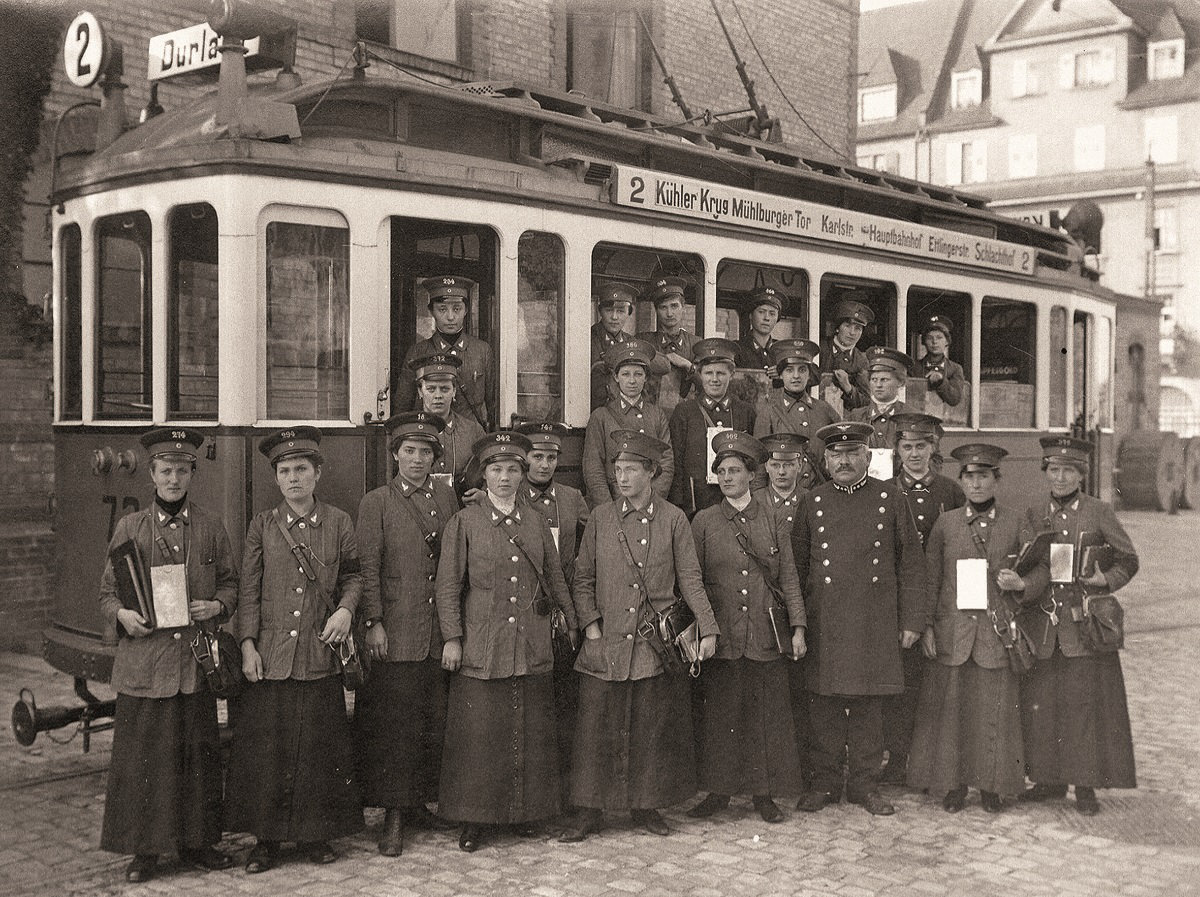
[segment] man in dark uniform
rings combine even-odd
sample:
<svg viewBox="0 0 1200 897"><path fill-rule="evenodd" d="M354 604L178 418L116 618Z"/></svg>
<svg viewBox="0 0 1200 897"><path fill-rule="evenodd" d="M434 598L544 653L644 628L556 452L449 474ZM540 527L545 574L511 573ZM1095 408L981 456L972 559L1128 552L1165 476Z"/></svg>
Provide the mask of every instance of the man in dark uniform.
<svg viewBox="0 0 1200 897"><path fill-rule="evenodd" d="M786 433L773 433L760 439L768 455L764 465L767 476L767 484L757 491L764 500L769 499L770 507L775 511L780 528L790 533L800 499L810 488L800 483L800 472L805 460L806 437L800 434Z"/></svg>
<svg viewBox="0 0 1200 897"><path fill-rule="evenodd" d="M360 613L366 625L365 648L373 663L370 677L358 692L354 719L360 776L363 783L365 805L385 807L384 831L378 843L379 852L388 857L402 854L405 823L434 827L441 825L424 805L437 799L446 706L446 675L441 668L442 640L433 602L442 528L459 507L452 487L431 477L434 461L443 451L439 436L445 425L441 417L423 412L404 412L385 422L390 450L398 466L393 481L368 493L359 504L356 529L363 579Z"/></svg>
<svg viewBox="0 0 1200 897"><path fill-rule="evenodd" d="M874 322L874 314L868 306L856 298L859 294L850 293L834 306L833 317L836 329L831 341L821 349L822 389L827 385L836 386L842 394L844 412L869 404L866 355L857 347L865 328Z"/></svg>
<svg viewBox="0 0 1200 897"><path fill-rule="evenodd" d="M623 343L634 336L624 329L633 312L634 303L638 297L636 289L629 284L613 282L601 285L594 296L598 308L599 320L591 326L591 411L602 406L612 397L610 389L611 381L609 371L604 360L607 352L613 345ZM670 370L670 363L664 356L656 355L650 364L650 372L661 376Z"/></svg>
<svg viewBox="0 0 1200 897"><path fill-rule="evenodd" d="M678 402L687 397L693 386L692 349L698 338L684 329L685 293L688 281L680 277L661 277L651 283L643 297L653 303L656 314L656 330L637 334L653 346L657 354L668 362L669 367L660 373L661 363L650 370L646 388L646 396L669 416Z"/></svg>
<svg viewBox="0 0 1200 897"><path fill-rule="evenodd" d="M809 391L819 374L815 360L820 347L811 340L789 339L775 341L770 350L771 364L782 384L782 389L768 400L756 421L754 433L760 440L772 433L794 433L806 438L807 443L801 459L800 482L806 489L824 480L818 469L824 448L815 435L823 427L840 419L837 413L826 401L812 397Z"/></svg>
<svg viewBox="0 0 1200 897"><path fill-rule="evenodd" d="M100 612L119 634L110 682L117 693L112 754L101 837L102 850L134 855L124 874L129 882L144 882L155 876L159 855L177 853L186 864L212 870L229 868L233 860L214 846L221 840L221 768L216 703L192 654L192 621L214 627L237 607L238 570L222 520L189 501L189 488L204 435L196 430L173 427L153 429L140 439L150 456L149 475L156 489L152 507L125 515L116 524L100 586ZM172 580L187 599L184 624L155 625L130 606L136 603L132 580L117 576L113 566L127 558L140 560L147 585L154 570L165 579L152 587L156 599L164 597ZM137 548L120 557L118 553L130 543Z"/></svg>
<svg viewBox="0 0 1200 897"><path fill-rule="evenodd" d="M738 340L737 368L770 369L774 366L771 349L775 342L771 335L778 321L782 308L781 294L772 287L764 286L748 292L744 300L744 320L750 324Z"/></svg>
<svg viewBox="0 0 1200 897"><path fill-rule="evenodd" d="M417 376L410 374L415 360L434 354L447 354L458 358L461 363L458 392L453 406L464 416L476 422L482 431L487 430L491 415L487 404L495 377L492 351L489 344L464 330L472 291L477 284L468 278L449 275L427 278L419 284L428 293L428 306L436 327L430 338L416 342L406 354L396 388L394 407L397 411L420 409L417 397Z"/></svg>
<svg viewBox="0 0 1200 897"><path fill-rule="evenodd" d="M921 374L925 377L930 391L935 393L947 406L958 406L966 394L965 374L961 365L949 359L947 354L951 341L951 322L944 316L934 315L923 325L921 337L926 353L920 363Z"/></svg>
<svg viewBox="0 0 1200 897"><path fill-rule="evenodd" d="M576 567L574 600L585 637L575 668L580 674L580 701L572 769L572 803L581 809L560 840L578 842L601 827L603 810L629 810L637 826L662 836L670 832L658 809L674 805L696 793L695 764L688 677L666 674L644 627L681 596L695 615L700 638L699 655L702 660L715 654L718 629L704 586L692 532L684 513L652 491L654 473L671 446L649 435L626 430L609 435L607 460L613 466L618 496L595 509L586 527Z"/></svg>
<svg viewBox="0 0 1200 897"><path fill-rule="evenodd" d="M893 416L897 455L900 461L900 470L893 482L904 496L924 547L940 513L965 505L966 499L959 482L934 472L931 467L931 458L940 437L940 420L932 415L905 412ZM883 713L884 747L888 754L888 761L881 778L883 784L903 784L912 736L924 662L919 644L903 651L904 692L900 695L890 695L884 698Z"/></svg>
<svg viewBox="0 0 1200 897"><path fill-rule="evenodd" d="M528 467L525 480L517 494L517 506L531 507L547 519L557 550L564 576L569 587L573 585L578 547L591 512L581 492L571 486L553 481L562 451L562 442L570 430L564 423L541 421L522 423L515 429L529 438L531 447L527 453ZM563 786L563 807L569 806L569 782L575 720L578 703L578 679L570 663L565 664L556 655L553 675L560 775Z"/></svg>
<svg viewBox="0 0 1200 897"><path fill-rule="evenodd" d="M675 458L670 500L691 518L699 510L721 501L722 492L715 482L708 482L711 468L710 449L712 437L720 429L731 429L748 433L754 428L755 412L753 406L729 394L737 346L732 342L717 337L696 342L693 349L693 361L701 388L700 395L682 402L675 407L670 419L671 442Z"/></svg>
<svg viewBox="0 0 1200 897"><path fill-rule="evenodd" d="M817 434L825 442L825 462L832 479L802 496L791 535L808 613L810 647L805 674L812 728L812 786L797 808L812 812L840 799L844 784L848 799L875 815L890 815L895 810L876 790L883 757L882 728L882 696L904 691L900 651L917 643L925 624L926 570L920 539L904 499L892 484L868 477L870 425L844 421L824 428ZM849 778L843 782L843 764L848 760Z"/></svg>
<svg viewBox="0 0 1200 897"><path fill-rule="evenodd" d="M439 353L415 359L412 364L418 387L420 410L440 418L444 424L436 434L442 450L435 454L432 470L432 477L454 488L461 498L474 484L466 483L465 476L475 442L484 435L482 428L474 419L455 410L455 403L460 383L459 379L462 363L457 356L444 353Z"/></svg>
<svg viewBox="0 0 1200 897"><path fill-rule="evenodd" d="M653 346L643 339L631 338L610 348L604 361L611 373L615 396L608 403L592 412L586 430L582 461L582 471L589 503L593 508L614 498L618 495L612 470L606 456L609 434L619 430L630 430L652 436L670 446L670 435L667 415L645 396L645 385L654 354ZM655 491L664 497L669 493L674 467L674 454L669 451L658 463L660 472L655 479Z"/></svg>

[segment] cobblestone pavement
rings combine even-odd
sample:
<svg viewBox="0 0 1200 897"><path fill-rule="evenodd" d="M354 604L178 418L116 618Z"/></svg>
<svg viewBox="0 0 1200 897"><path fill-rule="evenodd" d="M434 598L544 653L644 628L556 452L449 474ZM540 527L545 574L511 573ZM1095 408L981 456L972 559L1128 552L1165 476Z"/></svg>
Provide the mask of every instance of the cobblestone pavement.
<svg viewBox="0 0 1200 897"><path fill-rule="evenodd" d="M399 859L380 858L373 845L380 814L369 813L366 833L339 843L344 857L333 865L318 868L291 857L267 875L248 877L238 868L220 874L181 870L136 887L122 881L126 858L103 853L97 847L111 732L96 735L89 754L83 754L78 740L60 746L41 733L32 749L18 747L7 728L0 735L0 894L180 894L184 895L289 894L298 897L504 895L607 897L611 895L871 895L1133 895L1200 895L1200 608L1193 554L1200 543L1200 512L1180 514L1124 513L1122 517L1142 555L1142 573L1121 593L1127 612L1127 647L1123 654L1139 773L1137 791L1100 792L1102 814L1081 818L1070 803L1016 807L996 817L983 813L973 792L965 812L950 817L935 798L891 788L899 812L891 818L875 818L847 804L813 814L791 813L783 825L764 825L744 799L713 820L690 821L677 806L667 814L675 832L666 839L634 831L625 818L609 817L610 829L577 845L558 844L550 834L529 841L505 836L471 856L458 851L454 833L413 833ZM0 653L0 697L14 701L20 686L33 687L40 706L75 703L70 682L35 657ZM222 845L243 858L252 840L238 835Z"/></svg>

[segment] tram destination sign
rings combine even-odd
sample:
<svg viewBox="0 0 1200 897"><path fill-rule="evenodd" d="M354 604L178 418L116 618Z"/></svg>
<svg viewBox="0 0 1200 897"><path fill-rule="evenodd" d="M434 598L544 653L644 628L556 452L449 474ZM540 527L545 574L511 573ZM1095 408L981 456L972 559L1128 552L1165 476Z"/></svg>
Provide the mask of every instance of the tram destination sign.
<svg viewBox="0 0 1200 897"><path fill-rule="evenodd" d="M1027 275L1035 274L1035 253L1032 247L787 198L618 164L614 169L615 202L621 205L770 232L781 233L938 261Z"/></svg>

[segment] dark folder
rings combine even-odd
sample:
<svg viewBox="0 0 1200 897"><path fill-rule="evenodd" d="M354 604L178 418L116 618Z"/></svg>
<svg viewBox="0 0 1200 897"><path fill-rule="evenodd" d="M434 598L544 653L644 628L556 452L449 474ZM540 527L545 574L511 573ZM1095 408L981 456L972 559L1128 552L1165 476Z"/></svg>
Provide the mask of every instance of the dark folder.
<svg viewBox="0 0 1200 897"><path fill-rule="evenodd" d="M155 624L149 584L145 574L145 567L136 544L131 540L127 540L111 549L109 557L116 583L117 594L122 606L135 612L153 629Z"/></svg>

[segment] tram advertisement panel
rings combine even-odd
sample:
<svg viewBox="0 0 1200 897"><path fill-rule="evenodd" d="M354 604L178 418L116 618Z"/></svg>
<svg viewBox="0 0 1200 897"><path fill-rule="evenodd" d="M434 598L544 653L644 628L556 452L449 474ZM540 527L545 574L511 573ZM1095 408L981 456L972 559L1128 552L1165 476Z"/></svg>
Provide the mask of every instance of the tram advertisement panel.
<svg viewBox="0 0 1200 897"><path fill-rule="evenodd" d="M1035 274L1035 251L1030 247L811 203L774 195L626 166L616 166L614 173L615 201L620 205L855 246L921 258L1026 275Z"/></svg>

